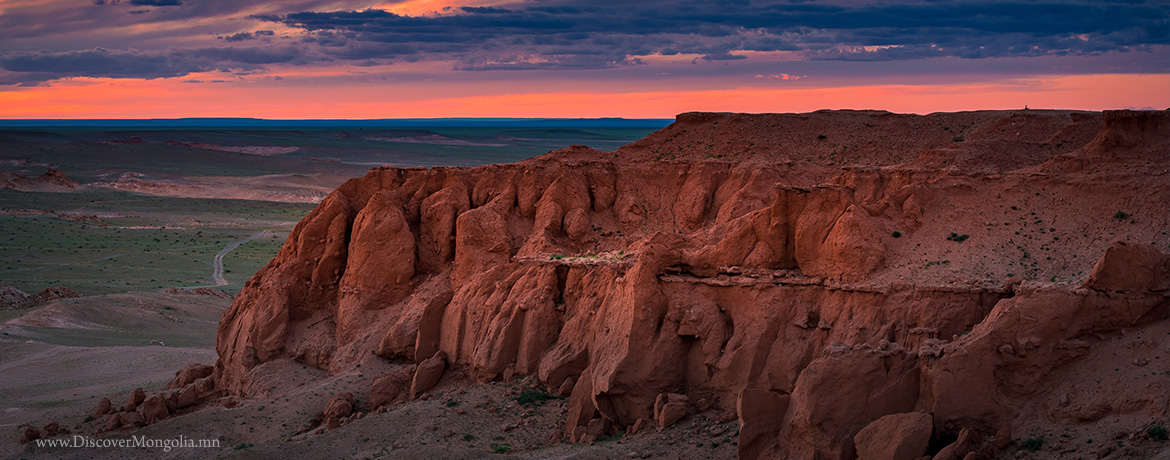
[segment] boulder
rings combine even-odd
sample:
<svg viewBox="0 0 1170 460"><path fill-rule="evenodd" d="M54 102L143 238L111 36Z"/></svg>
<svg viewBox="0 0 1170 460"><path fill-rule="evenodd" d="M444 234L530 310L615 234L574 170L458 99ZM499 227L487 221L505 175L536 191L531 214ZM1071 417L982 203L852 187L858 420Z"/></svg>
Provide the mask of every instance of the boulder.
<svg viewBox="0 0 1170 460"><path fill-rule="evenodd" d="M100 400L94 413L94 417L101 417L114 412L112 405L112 403L109 398L103 398Z"/></svg>
<svg viewBox="0 0 1170 460"><path fill-rule="evenodd" d="M579 377L570 394L568 401L568 406L564 431L569 434L574 440L577 436L577 428L583 428L598 413L592 401L592 376L587 372ZM573 442L580 442L575 440Z"/></svg>
<svg viewBox="0 0 1170 460"><path fill-rule="evenodd" d="M556 396L566 397L570 396L571 393L576 382L574 378L570 376L571 377L566 377L560 386L556 391Z"/></svg>
<svg viewBox="0 0 1170 460"><path fill-rule="evenodd" d="M170 415L166 403L166 396L160 393L151 396L145 399L142 406L142 414L146 424L153 424L164 419Z"/></svg>
<svg viewBox="0 0 1170 460"><path fill-rule="evenodd" d="M198 401L197 390L193 384L184 387L177 392L175 403L176 409L183 409L195 405Z"/></svg>
<svg viewBox="0 0 1170 460"><path fill-rule="evenodd" d="M215 391L214 380L210 377L205 377L195 380L192 385L195 387L197 398L203 398L209 396Z"/></svg>
<svg viewBox="0 0 1170 460"><path fill-rule="evenodd" d="M655 419L659 427L666 427L672 425L686 415L687 411L687 395L671 393L664 393L659 395L656 399L654 407Z"/></svg>
<svg viewBox="0 0 1170 460"><path fill-rule="evenodd" d="M183 388L199 379L209 377L214 369L213 366L202 364L190 364L185 367L176 373L174 378L168 384L167 389Z"/></svg>
<svg viewBox="0 0 1170 460"><path fill-rule="evenodd" d="M737 448L738 459L749 460L760 458L763 451L779 434L785 414L788 408L790 396L767 390L757 389L745 389L739 393L736 405L740 427L740 433Z"/></svg>
<svg viewBox="0 0 1170 460"><path fill-rule="evenodd" d="M122 414L122 419L123 427L137 427L146 426L146 421L142 414L138 412L127 412Z"/></svg>
<svg viewBox="0 0 1170 460"><path fill-rule="evenodd" d="M1108 247L1103 255L1097 262L1082 286L1100 291L1164 291L1170 289L1170 257L1151 244L1128 243L1124 241L1117 241Z"/></svg>
<svg viewBox="0 0 1170 460"><path fill-rule="evenodd" d="M351 415L354 405L354 397L352 393L348 392L335 394L326 406L322 414L328 429L334 429L340 426L342 419Z"/></svg>
<svg viewBox="0 0 1170 460"><path fill-rule="evenodd" d="M370 390L370 399L371 407L374 409L387 405L395 401L402 392L403 388L410 383L412 377L401 372L391 372L384 375L373 380Z"/></svg>
<svg viewBox="0 0 1170 460"><path fill-rule="evenodd" d="M437 351L434 356L423 361L417 368L413 377L410 390L410 395L411 399L415 399L424 392L434 387L439 381L446 367L446 354L442 351Z"/></svg>
<svg viewBox="0 0 1170 460"><path fill-rule="evenodd" d="M41 432L37 428L33 427L27 427L24 431L19 441L22 444L26 444L33 441L41 438Z"/></svg>
<svg viewBox="0 0 1170 460"><path fill-rule="evenodd" d="M930 414L918 412L885 415L872 422L854 436L854 442L859 460L917 460L923 456L929 443L933 427L933 419Z"/></svg>
<svg viewBox="0 0 1170 460"><path fill-rule="evenodd" d="M118 413L112 413L107 417L103 427L103 431L111 431L119 429L123 426L123 421L122 414Z"/></svg>
<svg viewBox="0 0 1170 460"><path fill-rule="evenodd" d="M594 439L600 438L606 435L612 427L612 423L608 420L601 418L596 418L591 420L586 427L586 434Z"/></svg>
<svg viewBox="0 0 1170 460"><path fill-rule="evenodd" d="M123 412L132 412L136 410L137 406L141 404L145 400L146 396L144 390L141 388L136 388L131 393L127 401L123 406Z"/></svg>
<svg viewBox="0 0 1170 460"><path fill-rule="evenodd" d="M644 432L649 425L653 422L645 418L639 418L635 423L631 425L627 428L626 435L635 435L639 433Z"/></svg>
<svg viewBox="0 0 1170 460"><path fill-rule="evenodd" d="M1002 450L1008 448L1012 442L1012 432L1010 424L1005 424L997 430L994 443L995 448Z"/></svg>

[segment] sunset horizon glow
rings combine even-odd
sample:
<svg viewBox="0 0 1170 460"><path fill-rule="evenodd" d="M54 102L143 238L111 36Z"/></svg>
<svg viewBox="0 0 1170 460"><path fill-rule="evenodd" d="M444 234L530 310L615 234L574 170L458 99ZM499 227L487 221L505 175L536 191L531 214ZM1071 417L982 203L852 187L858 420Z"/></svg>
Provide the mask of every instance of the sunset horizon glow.
<svg viewBox="0 0 1170 460"><path fill-rule="evenodd" d="M684 112L808 112L823 109L866 109L911 113L1022 109L1098 110L1170 108L1170 7L1154 2L1103 9L1091 2L938 4L930 2L828 2L814 6L781 2L681 2L672 11L645 5L599 7L573 0L528 2L425 0L366 2L299 0L288 2L205 0L92 0L80 6L63 0L0 0L0 119L140 119L167 118L364 119L482 117L547 118L669 118ZM1109 21L1091 21L1085 15L1107 16Z"/></svg>

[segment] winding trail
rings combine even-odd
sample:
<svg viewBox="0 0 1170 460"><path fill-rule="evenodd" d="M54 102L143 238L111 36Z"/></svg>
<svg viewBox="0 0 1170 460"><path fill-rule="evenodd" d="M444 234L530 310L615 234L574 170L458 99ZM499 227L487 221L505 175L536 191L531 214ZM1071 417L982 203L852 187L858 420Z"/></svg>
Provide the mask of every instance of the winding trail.
<svg viewBox="0 0 1170 460"><path fill-rule="evenodd" d="M219 286L230 284L224 278L224 269L223 260L226 255L241 245L248 242L266 236L272 232L268 230L263 230L244 239L233 242L227 245L214 256L213 261L213 273L212 278L216 285Z"/></svg>

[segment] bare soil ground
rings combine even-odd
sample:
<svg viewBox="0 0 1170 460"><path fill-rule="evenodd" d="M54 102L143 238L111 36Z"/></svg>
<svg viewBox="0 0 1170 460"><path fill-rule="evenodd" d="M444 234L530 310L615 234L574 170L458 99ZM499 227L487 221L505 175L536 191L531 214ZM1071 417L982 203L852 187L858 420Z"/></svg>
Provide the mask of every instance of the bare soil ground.
<svg viewBox="0 0 1170 460"><path fill-rule="evenodd" d="M64 428L83 419L103 396L118 395L124 399L135 387L156 388L164 386L178 368L187 363L213 361L215 328L220 314L231 302L228 296L181 293L132 293L57 300L31 310L4 312L6 321L0 325L0 411L0 428L11 434L25 424L42 425L45 420L60 420ZM0 457L16 456L22 447L8 442L15 440L6 438L0 445Z"/></svg>

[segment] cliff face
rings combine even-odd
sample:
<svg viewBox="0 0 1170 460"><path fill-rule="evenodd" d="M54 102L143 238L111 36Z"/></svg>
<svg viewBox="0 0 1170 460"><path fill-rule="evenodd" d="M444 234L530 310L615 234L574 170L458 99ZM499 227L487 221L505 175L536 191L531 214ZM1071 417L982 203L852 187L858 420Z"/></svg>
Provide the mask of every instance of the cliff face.
<svg viewBox="0 0 1170 460"><path fill-rule="evenodd" d="M254 395L259 364L287 358L333 372L347 371L365 354L420 362L442 351L448 363L485 382L509 373L537 376L551 390L572 387L566 433L572 434L599 417L618 429L658 416L666 394L676 393L740 420L740 457L853 458L855 434L884 415L912 412L931 414L934 444L968 429L989 436L1022 416L1079 419L1085 406L1106 414L1167 411L1166 387L1160 386L1052 405L1046 398L1074 372L1092 372L1097 343L1120 331L1163 326L1168 322L1170 195L1170 112L1077 113L1028 111L909 116L875 112L823 112L799 115L683 114L673 125L612 153L577 146L520 163L469 168L378 168L339 187L297 226L277 256L248 282L219 324L215 386L236 395Z"/></svg>

